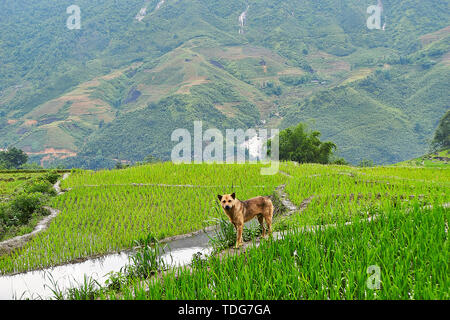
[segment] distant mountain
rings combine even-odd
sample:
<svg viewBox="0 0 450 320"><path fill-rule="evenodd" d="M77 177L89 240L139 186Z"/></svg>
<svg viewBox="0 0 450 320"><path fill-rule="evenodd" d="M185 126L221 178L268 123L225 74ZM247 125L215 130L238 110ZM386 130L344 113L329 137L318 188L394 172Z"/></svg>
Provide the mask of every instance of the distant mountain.
<svg viewBox="0 0 450 320"><path fill-rule="evenodd" d="M151 154L161 159L169 159L172 147L171 134L175 128L191 129L195 120L203 120L204 127L231 128L270 127L285 128L303 121L322 132L322 140L333 140L338 146L340 155L354 163L369 158L380 164L399 162L425 153L440 119L449 108L450 30L449 1L355 0L334 1L294 0L275 1L213 0L108 0L86 1L17 0L0 2L0 148L14 146L24 149L31 158L44 164L57 163L95 168L113 165L117 161L138 161ZM78 4L81 12L81 30L71 30L66 27L67 7ZM368 29L367 21L374 12L381 12L379 29ZM367 14L369 6L378 9Z"/></svg>

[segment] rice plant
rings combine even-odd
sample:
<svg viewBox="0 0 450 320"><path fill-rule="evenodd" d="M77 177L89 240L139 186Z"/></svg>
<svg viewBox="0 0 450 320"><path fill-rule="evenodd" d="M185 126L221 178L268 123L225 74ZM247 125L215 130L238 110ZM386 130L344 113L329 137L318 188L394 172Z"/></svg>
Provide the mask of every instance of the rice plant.
<svg viewBox="0 0 450 320"><path fill-rule="evenodd" d="M377 299L439 299L446 300L450 298L448 287L450 281L448 266L449 257L448 236L448 221L450 217L450 210L437 206L432 209L422 209L418 203L414 203L407 212L399 208L391 208L383 212L380 218L370 222L355 218L350 225L340 220L336 228L318 229L314 232L287 231L279 242L271 240L262 242L259 247L251 248L244 254L230 256L223 259L211 257L204 268L174 270L161 278L152 278L143 283L136 282L121 292L124 299L229 299L233 300L310 299L354 300ZM374 268L379 271L379 286L371 286L373 274L369 271Z"/></svg>
<svg viewBox="0 0 450 320"><path fill-rule="evenodd" d="M217 227L211 235L208 235L210 244L214 249L217 252L230 247L234 246L236 242L236 230L233 224L229 220L224 217L211 219L213 223L214 222ZM259 224L254 223L249 225L244 225L243 234L243 240L246 242L255 239L262 234L262 231Z"/></svg>
<svg viewBox="0 0 450 320"><path fill-rule="evenodd" d="M159 239L195 231L217 224L222 225L218 241L224 248L235 241L234 228L223 221L226 217L217 202L217 194L236 192L238 198L242 200L261 195L273 195L276 188L282 184L289 199L300 208L306 199L311 199L301 212L282 219L274 219L274 230L280 230L310 225L335 223L340 220L349 221L355 218L366 218L393 207L400 209L408 207L411 202L416 202L423 206L450 202L450 171L444 169L376 167L372 168L356 168L347 166L301 165L288 162L280 164L280 172L272 177L260 175L261 164L222 164L176 165L169 162L117 170L105 170L97 172L78 170L73 172L69 178L63 182L63 188L71 188L69 192L54 199L50 206L58 209L62 212L53 220L49 228L34 238L23 247L7 255L0 256L0 273L4 274L39 269L80 259L129 249L136 245L134 240L145 237L150 233ZM259 233L256 227L243 234L247 241Z"/></svg>
<svg viewBox="0 0 450 320"><path fill-rule="evenodd" d="M167 249L163 244L162 246L153 235L149 234L149 236L136 242L139 247L136 251L130 258L130 265L125 266L124 272L128 278L146 278L160 271L167 269L171 264L165 261L163 255L166 253Z"/></svg>

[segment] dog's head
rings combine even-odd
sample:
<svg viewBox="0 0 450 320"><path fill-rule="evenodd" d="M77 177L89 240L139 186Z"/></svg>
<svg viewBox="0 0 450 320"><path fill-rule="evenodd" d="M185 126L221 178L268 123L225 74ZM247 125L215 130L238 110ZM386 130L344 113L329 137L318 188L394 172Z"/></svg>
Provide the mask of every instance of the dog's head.
<svg viewBox="0 0 450 320"><path fill-rule="evenodd" d="M218 195L218 198L221 203L222 208L226 211L228 211L232 209L235 204L236 200L235 193L231 193L233 194Z"/></svg>

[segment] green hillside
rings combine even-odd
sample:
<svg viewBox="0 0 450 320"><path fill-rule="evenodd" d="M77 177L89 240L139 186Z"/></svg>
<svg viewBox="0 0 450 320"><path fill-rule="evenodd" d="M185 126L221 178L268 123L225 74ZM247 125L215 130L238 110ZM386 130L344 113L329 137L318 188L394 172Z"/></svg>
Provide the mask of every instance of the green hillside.
<svg viewBox="0 0 450 320"><path fill-rule="evenodd" d="M414 159L408 160L394 164L393 166L402 166L415 167L438 168L448 168L449 166L450 154L450 150L446 150L427 154L422 156Z"/></svg>
<svg viewBox="0 0 450 320"><path fill-rule="evenodd" d="M32 159L45 165L60 163L94 168L113 165L117 160L139 161L149 154L168 160L173 144L169 137L175 128L192 128L194 120L202 120L205 127L229 128L276 127L281 129L305 120L324 137L336 143L342 156L354 164L363 158L371 158L377 163L393 163L424 154L439 120L448 108L450 20L449 1L383 1L383 22L386 30L368 30L366 8L374 3L368 0L322 1L258 1L231 0L227 1L169 0L158 6L159 0L87 1L16 0L0 3L0 17L0 148L15 146L24 149ZM66 8L73 4L81 7L81 30L68 30ZM241 34L238 17L249 5L245 25ZM147 7L146 16L136 19L142 7Z"/></svg>
<svg viewBox="0 0 450 320"><path fill-rule="evenodd" d="M283 126L290 126L302 121L311 122L312 126L322 132L325 139L330 139L338 145L342 155L351 162L358 162L365 158L373 159L380 164L385 164L404 160L405 156L416 157L427 151L438 121L449 106L447 90L450 79L450 67L441 63L429 69L424 69L420 66L415 65L407 66L393 66L387 69L380 68L367 78L339 86L329 90L324 90L286 110ZM385 148L388 141L390 148ZM351 116L356 110L357 114Z"/></svg>

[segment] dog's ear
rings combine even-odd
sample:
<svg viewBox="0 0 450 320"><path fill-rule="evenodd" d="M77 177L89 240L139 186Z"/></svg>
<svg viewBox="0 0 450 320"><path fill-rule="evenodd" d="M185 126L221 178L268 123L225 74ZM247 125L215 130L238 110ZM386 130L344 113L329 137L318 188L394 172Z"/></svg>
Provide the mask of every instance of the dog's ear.
<svg viewBox="0 0 450 320"><path fill-rule="evenodd" d="M235 194L234 191L231 195L233 199L237 198L235 196Z"/></svg>
<svg viewBox="0 0 450 320"><path fill-rule="evenodd" d="M218 195L218 198L220 202L222 198L222 195Z"/></svg>

